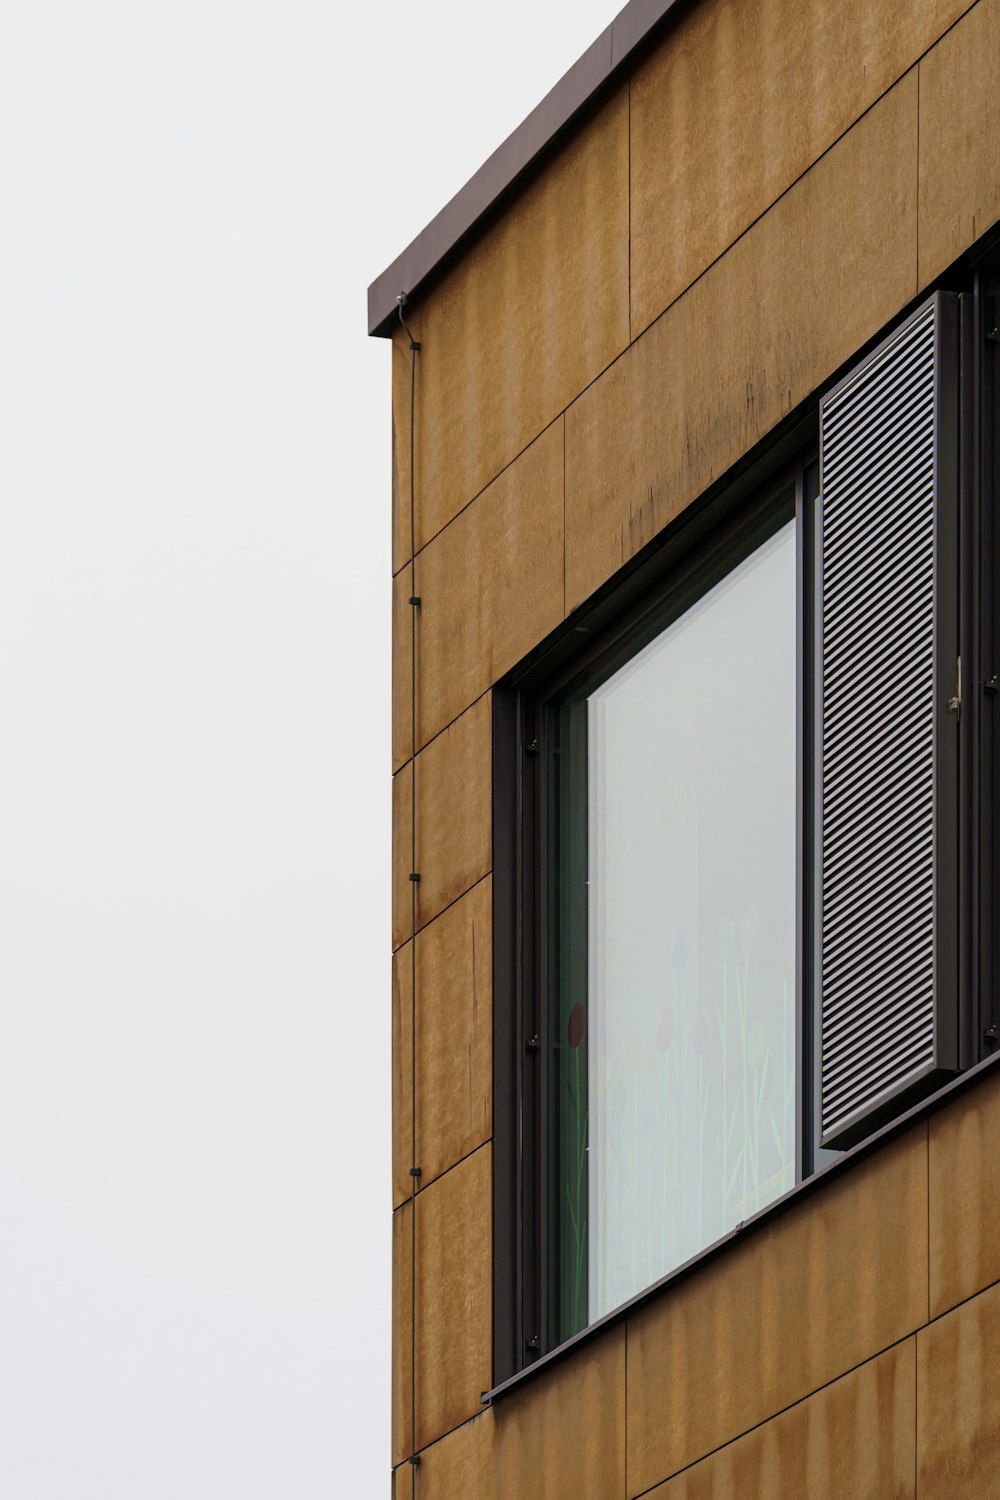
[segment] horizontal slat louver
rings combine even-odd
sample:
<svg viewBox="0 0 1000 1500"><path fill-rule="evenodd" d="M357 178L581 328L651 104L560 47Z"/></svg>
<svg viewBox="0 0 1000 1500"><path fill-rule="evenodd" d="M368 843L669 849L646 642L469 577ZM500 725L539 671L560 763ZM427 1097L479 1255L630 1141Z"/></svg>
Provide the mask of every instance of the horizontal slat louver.
<svg viewBox="0 0 1000 1500"><path fill-rule="evenodd" d="M940 700L950 627L942 633L942 609L954 610L954 591L945 576L953 553L954 486L942 471L942 380L949 380L948 299L939 293L855 369L821 404L821 525L819 611L819 744L821 1121L823 1145L845 1146L866 1133L925 1081L953 1064L949 1027L941 1023L942 1001L953 1002L947 931L941 920L942 881L940 819L954 814L941 803L954 783L956 718Z"/></svg>

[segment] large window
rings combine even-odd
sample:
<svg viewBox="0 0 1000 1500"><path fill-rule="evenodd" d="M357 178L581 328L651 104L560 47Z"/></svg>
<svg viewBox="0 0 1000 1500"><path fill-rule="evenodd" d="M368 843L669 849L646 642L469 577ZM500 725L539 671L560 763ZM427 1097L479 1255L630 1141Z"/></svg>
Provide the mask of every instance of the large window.
<svg viewBox="0 0 1000 1500"><path fill-rule="evenodd" d="M812 449L797 428L766 482L753 470L686 516L666 539L496 693L495 821L496 1011L496 1372L499 1381L626 1302L773 1202L823 1164L996 1044L990 933L996 920L990 806L996 688L992 591L996 408L992 305L978 276L961 295L934 294L824 395L812 416Z"/></svg>
<svg viewBox="0 0 1000 1500"><path fill-rule="evenodd" d="M552 1173L564 1186L554 1230L559 1248L559 1331L564 1337L621 1303L787 1188L795 1181L796 677L796 536L792 518L619 666L605 662L551 703L555 836L549 842L555 891L551 1048L553 1078Z"/></svg>

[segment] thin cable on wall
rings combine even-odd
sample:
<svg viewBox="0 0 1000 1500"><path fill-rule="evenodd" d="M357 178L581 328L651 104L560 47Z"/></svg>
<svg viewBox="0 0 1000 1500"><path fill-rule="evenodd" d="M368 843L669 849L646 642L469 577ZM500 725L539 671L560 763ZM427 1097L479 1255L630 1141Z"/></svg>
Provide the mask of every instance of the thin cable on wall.
<svg viewBox="0 0 1000 1500"><path fill-rule="evenodd" d="M411 972L411 1251L411 1369L410 1396L410 1464L415 1470L420 1462L416 1449L415 1411L416 1407L416 1195L421 1172L416 1162L416 1012L417 982L416 961L417 893L420 875L416 868L416 748L417 637L416 622L420 599L416 589L415 562L415 404L416 356L421 347L409 328L404 313L407 298L404 292L397 297L400 324L408 337L411 356L409 444L410 578L411 734L411 831L410 854L411 922L410 952ZM412 1493L416 1492L416 1477L414 1473Z"/></svg>

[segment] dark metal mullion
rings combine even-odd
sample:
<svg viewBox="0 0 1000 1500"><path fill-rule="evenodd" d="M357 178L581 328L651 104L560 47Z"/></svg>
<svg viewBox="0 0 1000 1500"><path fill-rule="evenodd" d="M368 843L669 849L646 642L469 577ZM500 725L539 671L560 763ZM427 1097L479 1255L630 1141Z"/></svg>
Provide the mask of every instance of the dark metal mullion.
<svg viewBox="0 0 1000 1500"><path fill-rule="evenodd" d="M796 478L795 504L796 516L796 849L796 973L797 977L796 1030L796 1117L795 1178L798 1183L807 1175L811 1151L810 1136L811 1086L807 1066L811 1028L809 1022L811 947L807 922L811 903L811 830L810 826L811 784L809 772L811 736L811 675L809 659L810 622L812 611L810 567L812 535L804 473L801 468Z"/></svg>
<svg viewBox="0 0 1000 1500"><path fill-rule="evenodd" d="M969 873L964 862L970 839L963 837L963 787L969 787L965 747L975 737L970 730L978 717L973 709L965 712L975 680L972 663L960 657L969 644L963 616L963 550L970 536L960 462L962 416L960 383L964 387L962 364L964 298L937 292L938 341L935 356L936 409L935 448L937 530L934 569L935 694L933 771L935 806L935 967L934 1052L940 1066L950 1071L961 1065L960 1050L968 1007L967 901ZM963 702L957 716L947 710L949 701L956 692L960 658Z"/></svg>
<svg viewBox="0 0 1000 1500"><path fill-rule="evenodd" d="M520 750L522 732L518 695L500 690L494 693L493 942L493 1130L494 1234L493 1239L494 1377L507 1378L521 1367L520 1313L522 1293L522 1189L521 1072L519 1056L522 979L520 965L522 942L521 864L523 843Z"/></svg>
<svg viewBox="0 0 1000 1500"><path fill-rule="evenodd" d="M820 1066L822 985L819 936L819 879L821 799L818 753L822 708L822 674L820 668L819 570L821 561L822 529L818 468L814 487L806 484L806 475L813 467L808 465L803 477L800 529L803 544L800 578L802 613L800 632L802 719L800 727L800 754L803 764L800 815L803 832L801 858L802 895L800 905L802 998L800 1008L803 1043L800 1054L803 1083L800 1113L801 1177L806 1178L838 1157L840 1153L820 1147Z"/></svg>
<svg viewBox="0 0 1000 1500"><path fill-rule="evenodd" d="M1000 638L995 600L995 578L1000 559L997 553L997 507L1000 496L997 437L1000 420L1000 387L997 380L997 281L977 276L977 401L975 447L978 472L980 543L978 566L981 594L981 639L983 676L991 679L1000 669ZM997 902L1000 890L995 874L1000 856L1000 832L997 815L997 694L991 691L981 702L979 812L980 847L979 938L980 972L979 1056L986 1056L996 1049L1000 1016L995 995L996 967L996 924L1000 917Z"/></svg>
<svg viewBox="0 0 1000 1500"><path fill-rule="evenodd" d="M525 763L526 728L525 723L525 698L520 692L517 696L517 739L514 745L517 773L517 873L516 894L517 926L517 1004L514 1013L513 1055L511 1059L511 1072L517 1080L516 1108L517 1154L516 1254L517 1278L514 1293L514 1338L511 1358L517 1371L525 1364L525 1313L526 1289L531 1281L531 1266L525 1264L526 1251L534 1231L529 1193L532 1172L531 1163L534 1152L534 1132L528 1122L534 1080L528 1079L524 1039L529 1026L526 1013L531 1007L531 985L528 973L529 954L534 953L534 905L531 900L531 862L534 845L534 791L531 767Z"/></svg>
<svg viewBox="0 0 1000 1500"><path fill-rule="evenodd" d="M965 292L959 299L959 648L966 685L959 726L959 1010L958 1067L967 1068L979 1058L979 973L978 940L980 735L981 731L980 583L977 557L980 526L976 440L978 396L978 296Z"/></svg>
<svg viewBox="0 0 1000 1500"><path fill-rule="evenodd" d="M820 489L809 517L810 551L807 561L807 581L811 603L811 626L808 650L811 679L810 697L812 738L809 772L810 793L809 806L811 901L807 917L810 943L808 975L810 1002L806 1013L811 1025L806 1056L809 1072L806 1107L809 1153L807 1165L810 1173L817 1171L821 1150L821 1075L822 1007L821 946L821 912L822 790L820 759L822 728L822 623L820 610L823 520L823 501Z"/></svg>
<svg viewBox="0 0 1000 1500"><path fill-rule="evenodd" d="M569 664L546 679L542 693L546 700L563 696L569 689L586 683L588 692L703 596L789 520L789 492L794 484L797 465L786 466L744 517L719 523L725 540L721 546L717 536L693 540L689 550L678 557L668 573L674 581L672 588L659 579L610 626L591 632L588 626L579 625L580 645Z"/></svg>
<svg viewBox="0 0 1000 1500"><path fill-rule="evenodd" d="M535 1359L553 1347L552 1326L552 1267L558 1236L554 1232L551 1213L550 1178L552 1170L552 1112L556 1102L556 1085L553 1073L551 1024L553 987L558 981L551 936L553 929L553 883L550 877L555 851L559 848L560 801L556 788L556 716L549 704L540 706L536 782L539 798L536 809L537 892L536 897L535 1025L540 1047L536 1055L539 1084L538 1095L538 1153L539 1187L536 1228L538 1278L537 1321L538 1350L530 1356Z"/></svg>
<svg viewBox="0 0 1000 1500"><path fill-rule="evenodd" d="M522 739L522 758L526 796L525 815L522 823L525 845L523 902L525 927L522 970L524 978L522 1029L519 1039L520 1061L524 1078L522 1113L524 1170L524 1199L522 1215L522 1254L523 1274L519 1363L530 1363L541 1354L543 1337L542 1302L544 1283L544 1112L545 1100L543 974L540 961L545 925L542 894L544 806L542 795L541 752L540 745L545 729L542 710L532 701L530 717L526 717Z"/></svg>

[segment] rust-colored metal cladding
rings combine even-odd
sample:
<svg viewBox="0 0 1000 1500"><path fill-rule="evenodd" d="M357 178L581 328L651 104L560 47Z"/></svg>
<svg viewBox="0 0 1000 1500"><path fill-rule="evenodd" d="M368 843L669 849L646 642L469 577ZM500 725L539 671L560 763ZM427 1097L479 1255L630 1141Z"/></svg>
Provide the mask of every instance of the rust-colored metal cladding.
<svg viewBox="0 0 1000 1500"><path fill-rule="evenodd" d="M566 601L568 611L579 605L844 363L915 292L917 79L915 69L884 97L569 409L566 432ZM795 264L794 294L788 285L788 267ZM866 272L877 261L878 277Z"/></svg>
<svg viewBox="0 0 1000 1500"><path fill-rule="evenodd" d="M625 1494L625 1330L620 1325L577 1352L545 1381L495 1405L495 1493L497 1497L538 1496L550 1500L575 1500L584 1495L610 1500Z"/></svg>
<svg viewBox="0 0 1000 1500"><path fill-rule="evenodd" d="M393 1322L392 1461L395 1466L481 1411L480 1395L489 1379L491 1356L490 1285L491 1238L490 1227L491 1155L487 1144L398 1208L393 1216ZM416 1278L413 1298L411 1227L415 1201L416 1215ZM415 1431L411 1432L411 1413L415 1420Z"/></svg>
<svg viewBox="0 0 1000 1500"><path fill-rule="evenodd" d="M419 1500L456 1500L460 1497L486 1497L493 1500L493 1455L494 1425L492 1412L487 1411L462 1424L421 1452L419 1470ZM404 1480L403 1495L409 1497L411 1491L404 1486L410 1480Z"/></svg>
<svg viewBox="0 0 1000 1500"><path fill-rule="evenodd" d="M996 1149L1000 1134L1000 1080L992 1077L973 1093L960 1098L930 1119L929 1171L930 1175L930 1316L938 1316L1000 1278L1000 1155Z"/></svg>
<svg viewBox="0 0 1000 1500"><path fill-rule="evenodd" d="M913 1500L915 1480L915 1416L914 1403L916 1340L911 1337L759 1426L649 1492L649 1500L746 1500L750 1495L765 1500L783 1500L790 1496L808 1496L812 1500L840 1500L847 1496L868 1496L888 1500Z"/></svg>
<svg viewBox="0 0 1000 1500"><path fill-rule="evenodd" d="M490 1145L485 1145L417 1194L416 1317L416 1445L419 1450L481 1411L480 1394L489 1382L492 1357L491 1284L491 1216L492 1170Z"/></svg>
<svg viewBox="0 0 1000 1500"><path fill-rule="evenodd" d="M628 344L628 94L624 88L611 97L487 234L474 255L458 263L409 318L421 346L415 382L414 432L415 528L418 551L510 464ZM404 566L409 556L409 365L398 353L394 360L395 572Z"/></svg>
<svg viewBox="0 0 1000 1500"><path fill-rule="evenodd" d="M956 1496L985 1497L1000 1493L1000 1381L995 1377L1000 1364L1000 1287L992 1286L918 1333L917 1402L918 1490L919 1500L952 1500Z"/></svg>
<svg viewBox="0 0 1000 1500"><path fill-rule="evenodd" d="M393 783L393 947L397 948L410 937L411 874L417 874L416 926L420 929L490 871L491 853L491 701L488 693L441 733L416 757L416 871L411 871L411 761L396 774Z"/></svg>
<svg viewBox="0 0 1000 1500"><path fill-rule="evenodd" d="M927 1126L921 1125L739 1245L628 1319L628 1467L631 1492L639 1494L919 1328L927 1319Z"/></svg>
<svg viewBox="0 0 1000 1500"><path fill-rule="evenodd" d="M412 1281L411 1275L413 1204L408 1200L394 1211L392 1223L392 1346L391 1369L391 1453L393 1465L400 1464L411 1451Z"/></svg>
<svg viewBox="0 0 1000 1500"><path fill-rule="evenodd" d="M714 0L689 8L676 27L669 47L660 47L636 69L632 82L631 309L633 338L685 290L890 88L966 9L970 0L904 0L891 7L850 0L834 5L804 5L794 0Z"/></svg>
<svg viewBox="0 0 1000 1500"><path fill-rule="evenodd" d="M558 418L418 555L416 573L419 595L417 669L417 741L418 749L465 710L563 619L564 522L563 417ZM393 585L393 762L395 770L410 755L410 568L398 572Z"/></svg>
<svg viewBox="0 0 1000 1500"><path fill-rule="evenodd" d="M422 1188L488 1140L492 1130L492 883L487 876L417 935L416 1061L417 1065L417 1152L412 1152L410 1081L411 969L409 943L393 957L393 1200L396 1205L411 1195L410 1165L420 1165Z"/></svg>
<svg viewBox="0 0 1000 1500"><path fill-rule="evenodd" d="M996 170L1000 144L1000 4L995 0L980 0L920 63L920 210L919 277L921 286L927 285L1000 217L1000 173Z"/></svg>

